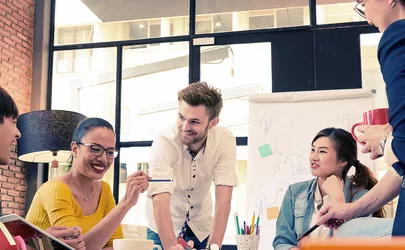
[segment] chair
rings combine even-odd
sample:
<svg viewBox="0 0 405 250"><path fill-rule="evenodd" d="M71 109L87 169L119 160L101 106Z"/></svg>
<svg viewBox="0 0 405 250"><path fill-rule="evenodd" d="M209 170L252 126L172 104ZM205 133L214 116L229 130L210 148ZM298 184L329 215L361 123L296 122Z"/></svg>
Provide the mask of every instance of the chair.
<svg viewBox="0 0 405 250"><path fill-rule="evenodd" d="M147 228L146 226L142 226L129 224L121 224L122 228L124 237L124 239L146 239L146 232Z"/></svg>

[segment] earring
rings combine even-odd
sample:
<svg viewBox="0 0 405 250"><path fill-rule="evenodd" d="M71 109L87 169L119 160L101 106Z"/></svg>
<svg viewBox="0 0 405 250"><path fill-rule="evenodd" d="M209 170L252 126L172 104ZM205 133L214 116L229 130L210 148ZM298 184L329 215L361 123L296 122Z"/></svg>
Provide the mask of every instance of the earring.
<svg viewBox="0 0 405 250"><path fill-rule="evenodd" d="M395 7L396 3L394 0L391 6L393 9Z"/></svg>

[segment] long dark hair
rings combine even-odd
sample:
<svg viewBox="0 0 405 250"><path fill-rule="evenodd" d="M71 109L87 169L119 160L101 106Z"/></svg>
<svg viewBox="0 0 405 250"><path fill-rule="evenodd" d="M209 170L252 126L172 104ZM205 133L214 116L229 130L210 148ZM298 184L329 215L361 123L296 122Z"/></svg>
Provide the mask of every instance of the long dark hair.
<svg viewBox="0 0 405 250"><path fill-rule="evenodd" d="M328 137L334 144L337 154L337 159L343 162L347 162L347 163L342 172L341 177L344 181L350 168L353 166L355 167L355 174L350 177L350 201L356 193L353 190L353 186L369 190L376 185L377 181L372 172L366 166L359 162L357 155L357 146L356 142L348 131L338 128L329 127L322 130L316 135L312 141L312 145L319 137ZM381 208L373 213L373 217L385 217L385 212L383 208Z"/></svg>

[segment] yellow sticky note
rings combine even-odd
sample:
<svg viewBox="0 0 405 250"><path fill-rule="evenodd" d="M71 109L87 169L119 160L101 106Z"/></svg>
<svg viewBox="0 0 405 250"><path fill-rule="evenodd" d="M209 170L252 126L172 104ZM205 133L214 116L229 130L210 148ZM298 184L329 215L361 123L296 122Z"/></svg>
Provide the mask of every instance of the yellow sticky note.
<svg viewBox="0 0 405 250"><path fill-rule="evenodd" d="M268 208L267 209L267 219L270 220L277 219L279 214L279 207L270 207Z"/></svg>

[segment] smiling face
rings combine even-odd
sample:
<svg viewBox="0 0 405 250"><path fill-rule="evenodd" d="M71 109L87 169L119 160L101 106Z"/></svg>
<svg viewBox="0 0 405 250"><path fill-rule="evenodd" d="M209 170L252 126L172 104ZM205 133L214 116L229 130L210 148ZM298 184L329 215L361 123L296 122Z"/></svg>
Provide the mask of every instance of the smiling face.
<svg viewBox="0 0 405 250"><path fill-rule="evenodd" d="M110 167L115 159L107 158L106 152L99 156L92 154L90 147L82 144L79 145L72 141L72 151L74 158L74 165L78 172L83 175L91 179L96 180L102 179L105 173ZM113 131L104 127L92 128L81 140L81 143L86 144L92 144L101 146L107 149L115 148L116 139Z"/></svg>
<svg viewBox="0 0 405 250"><path fill-rule="evenodd" d="M179 133L183 144L187 145L190 149L194 151L198 151L203 145L208 133L208 129L216 126L218 122L218 118L216 117L209 121L209 116L206 111L206 107L204 105L192 106L185 102L186 101L181 101L179 105L179 112L177 122Z"/></svg>
<svg viewBox="0 0 405 250"><path fill-rule="evenodd" d="M0 147L0 165L8 165L9 163L10 152L12 147L16 144L16 140L21 137L20 131L18 129L16 125L16 120L11 117L4 117L4 121L0 125L0 136L1 140Z"/></svg>
<svg viewBox="0 0 405 250"><path fill-rule="evenodd" d="M337 152L335 146L333 142L330 138L326 137L319 137L313 144L311 148L310 159L311 172L314 176L326 179L328 176L334 175L341 176L344 166L345 168L346 162L338 160Z"/></svg>

